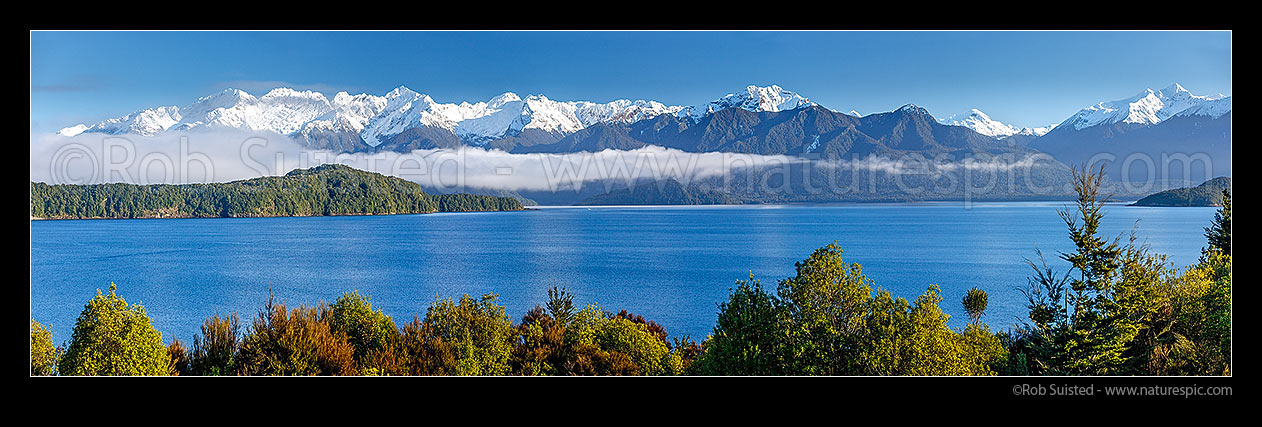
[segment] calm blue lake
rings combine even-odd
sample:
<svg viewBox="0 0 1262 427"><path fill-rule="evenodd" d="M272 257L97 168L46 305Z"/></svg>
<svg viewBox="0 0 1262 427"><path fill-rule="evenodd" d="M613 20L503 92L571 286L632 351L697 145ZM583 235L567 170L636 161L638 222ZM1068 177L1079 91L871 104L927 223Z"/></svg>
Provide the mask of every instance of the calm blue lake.
<svg viewBox="0 0 1262 427"><path fill-rule="evenodd" d="M753 274L771 289L815 249L836 240L843 248L848 261L861 263L875 284L911 301L933 283L943 287L944 307L957 328L965 324L960 299L974 285L990 292L987 322L1002 329L1024 317L1023 288L1031 271L1022 259L1034 257L1037 246L1061 269L1066 265L1055 254L1073 248L1057 211L1064 203L975 203L968 209L957 203L670 207L555 207L523 212L434 214L366 217L31 221L31 317L53 328L57 344L69 339L77 315L97 291L115 282L125 300L143 303L167 342L174 337L189 342L205 318L237 311L247 325L266 301L269 286L278 298L290 304L330 302L346 291L359 290L399 323L421 315L434 299L496 292L516 322L532 306L544 303L551 285L569 287L579 303L597 302L607 310L625 309L662 323L672 336L687 334L700 341L710 330L733 282ZM1214 215L1215 208L1155 208L1109 205L1102 229L1109 235L1127 232L1138 222L1138 237L1181 268L1195 263L1205 242L1202 232Z"/></svg>

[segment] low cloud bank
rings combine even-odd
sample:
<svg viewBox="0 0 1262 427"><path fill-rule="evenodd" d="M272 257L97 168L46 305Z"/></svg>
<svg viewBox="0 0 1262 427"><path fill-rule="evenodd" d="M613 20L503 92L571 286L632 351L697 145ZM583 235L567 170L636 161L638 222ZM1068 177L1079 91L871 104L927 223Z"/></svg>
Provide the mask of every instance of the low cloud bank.
<svg viewBox="0 0 1262 427"><path fill-rule="evenodd" d="M138 184L220 182L284 174L295 169L336 163L407 179L431 188L472 188L514 191L559 191L576 189L596 183L655 181L670 178L686 183L750 170L802 166L891 174L940 174L961 171L1000 172L1033 167L1042 160L1039 155L1015 156L984 156L955 160L940 156L932 158L914 155L895 158L872 156L856 160L818 160L793 156L728 153L694 153L654 146L636 149L560 154L516 154L473 147L419 150L408 153L336 153L324 150L311 150L285 136L236 130L157 136L83 134L69 138L58 135L33 135L31 139L31 180L56 184L82 184L121 182Z"/></svg>

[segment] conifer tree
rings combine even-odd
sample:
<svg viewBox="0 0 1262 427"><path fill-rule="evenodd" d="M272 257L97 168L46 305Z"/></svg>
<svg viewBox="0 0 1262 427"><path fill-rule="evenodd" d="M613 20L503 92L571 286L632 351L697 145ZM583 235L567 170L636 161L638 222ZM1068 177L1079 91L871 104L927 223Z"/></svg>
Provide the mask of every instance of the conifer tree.
<svg viewBox="0 0 1262 427"><path fill-rule="evenodd" d="M1231 197L1229 189L1224 189L1222 195L1222 206L1216 213L1210 227L1205 228L1205 236L1208 240L1209 246L1208 250L1218 250L1226 254L1231 254Z"/></svg>

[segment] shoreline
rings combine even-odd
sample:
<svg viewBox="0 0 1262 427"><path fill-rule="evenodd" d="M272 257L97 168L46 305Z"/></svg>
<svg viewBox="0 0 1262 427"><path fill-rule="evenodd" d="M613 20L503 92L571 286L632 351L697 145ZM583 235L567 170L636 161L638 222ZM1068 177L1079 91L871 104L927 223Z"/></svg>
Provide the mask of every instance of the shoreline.
<svg viewBox="0 0 1262 427"><path fill-rule="evenodd" d="M361 213L318 215L266 215L244 216L178 216L125 218L121 217L85 217L63 218L50 218L30 216L30 221L62 221L85 220L138 220L161 219L238 219L261 218L307 218L330 217L359 216L384 216L437 214L446 213L478 213L501 212L516 212L538 210L531 208L502 210L464 211L440 211L418 212L388 213Z"/></svg>

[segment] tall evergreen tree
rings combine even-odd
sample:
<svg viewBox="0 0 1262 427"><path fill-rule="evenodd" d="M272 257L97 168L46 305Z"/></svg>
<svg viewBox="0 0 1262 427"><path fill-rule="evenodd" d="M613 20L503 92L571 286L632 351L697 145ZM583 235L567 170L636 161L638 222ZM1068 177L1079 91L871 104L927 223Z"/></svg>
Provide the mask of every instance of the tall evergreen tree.
<svg viewBox="0 0 1262 427"><path fill-rule="evenodd" d="M1231 197L1229 189L1224 189L1222 193L1222 206L1215 215L1210 227L1205 228L1205 235L1209 244L1209 250L1218 250L1226 254L1231 254Z"/></svg>
<svg viewBox="0 0 1262 427"><path fill-rule="evenodd" d="M1145 295L1139 284L1122 277L1123 255L1131 252L1132 246L1121 247L1120 237L1110 240L1098 235L1104 201L1099 195L1104 170L1093 171L1085 167L1074 171L1074 187L1077 195L1076 212L1069 210L1059 212L1076 247L1074 253L1061 253L1061 258L1069 262L1075 275L1067 276L1064 281L1056 280L1049 269L1046 273L1040 270L1036 282L1042 286L1027 294L1030 298L1031 319L1036 323L1028 335L1035 338L1033 352L1039 370L1046 374L1075 375L1103 375L1124 373L1127 349L1137 334L1144 315Z"/></svg>

